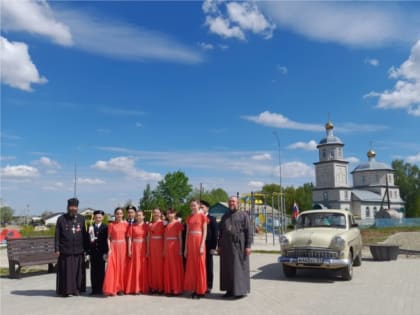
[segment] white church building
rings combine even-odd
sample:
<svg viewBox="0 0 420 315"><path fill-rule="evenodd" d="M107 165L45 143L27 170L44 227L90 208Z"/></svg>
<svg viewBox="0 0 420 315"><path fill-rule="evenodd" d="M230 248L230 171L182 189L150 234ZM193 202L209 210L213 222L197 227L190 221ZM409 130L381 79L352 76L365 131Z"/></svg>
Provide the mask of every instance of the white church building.
<svg viewBox="0 0 420 315"><path fill-rule="evenodd" d="M343 152L344 143L333 132L334 126L330 121L325 124L326 133L326 137L321 140L317 147L319 151L319 161L314 163L315 167L315 184L312 194L312 198L313 204L319 207L342 209L350 210L355 215L361 219L373 219L375 215L381 208L386 209L390 208L399 211L404 207L404 202L401 198L399 189L394 182L394 170L386 164L375 160L376 154L372 149L367 153L368 161L359 165L351 172L353 185L349 184L349 162L345 160Z"/></svg>

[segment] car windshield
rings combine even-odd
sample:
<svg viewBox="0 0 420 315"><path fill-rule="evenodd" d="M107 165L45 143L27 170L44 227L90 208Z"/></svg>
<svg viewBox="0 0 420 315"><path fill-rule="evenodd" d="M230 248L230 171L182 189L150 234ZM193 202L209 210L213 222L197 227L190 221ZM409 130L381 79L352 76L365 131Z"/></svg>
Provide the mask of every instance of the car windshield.
<svg viewBox="0 0 420 315"><path fill-rule="evenodd" d="M318 213L309 213L300 215L298 219L296 227L299 228L327 227L340 228L346 228L346 224L345 215L340 213L333 213L325 212L327 213L322 213L316 212Z"/></svg>

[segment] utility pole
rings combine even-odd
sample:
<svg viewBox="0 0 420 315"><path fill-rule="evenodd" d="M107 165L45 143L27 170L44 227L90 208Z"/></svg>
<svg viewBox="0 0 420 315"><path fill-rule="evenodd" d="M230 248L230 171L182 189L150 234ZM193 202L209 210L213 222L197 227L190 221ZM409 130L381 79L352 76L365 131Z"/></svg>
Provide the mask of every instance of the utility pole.
<svg viewBox="0 0 420 315"><path fill-rule="evenodd" d="M273 130L273 134L276 139L278 147L278 156L279 172L279 176L280 204L280 209L278 209L280 212L282 217L281 218L281 234L284 234L286 230L284 225L285 225L286 220L285 218L284 199L282 183L282 173L281 152L281 146L280 139L277 132Z"/></svg>
<svg viewBox="0 0 420 315"><path fill-rule="evenodd" d="M75 160L74 165L74 198L77 198L77 164Z"/></svg>

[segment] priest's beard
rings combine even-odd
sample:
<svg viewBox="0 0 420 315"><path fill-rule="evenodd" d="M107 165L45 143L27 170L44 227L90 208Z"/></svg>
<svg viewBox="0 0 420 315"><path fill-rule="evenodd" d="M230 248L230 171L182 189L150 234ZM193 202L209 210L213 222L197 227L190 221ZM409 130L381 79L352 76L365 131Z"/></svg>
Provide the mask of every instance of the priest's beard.
<svg viewBox="0 0 420 315"><path fill-rule="evenodd" d="M68 209L68 213L70 217L74 218L75 217L77 213L77 209L70 209L72 208Z"/></svg>

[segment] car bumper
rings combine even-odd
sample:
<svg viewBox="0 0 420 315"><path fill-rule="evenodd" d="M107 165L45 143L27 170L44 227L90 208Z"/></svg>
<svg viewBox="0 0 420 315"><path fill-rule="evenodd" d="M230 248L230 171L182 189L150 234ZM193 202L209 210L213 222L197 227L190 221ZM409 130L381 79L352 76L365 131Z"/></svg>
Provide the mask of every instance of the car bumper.
<svg viewBox="0 0 420 315"><path fill-rule="evenodd" d="M336 259L324 258L321 262L313 263L305 262L301 262L297 261L300 259L293 257L287 257L281 256L278 258L278 262L290 266L300 268L315 268L336 269L345 267L349 265L349 260L347 259Z"/></svg>

